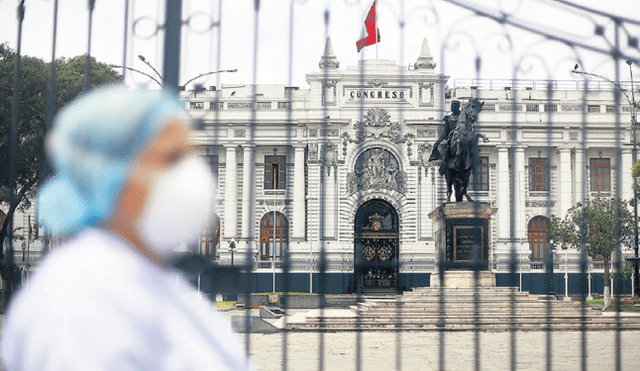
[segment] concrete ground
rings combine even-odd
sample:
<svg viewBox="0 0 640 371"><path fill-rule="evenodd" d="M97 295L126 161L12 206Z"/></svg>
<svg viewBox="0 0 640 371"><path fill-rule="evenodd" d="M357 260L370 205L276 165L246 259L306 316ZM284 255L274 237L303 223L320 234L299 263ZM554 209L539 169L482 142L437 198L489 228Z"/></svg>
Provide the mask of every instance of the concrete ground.
<svg viewBox="0 0 640 371"><path fill-rule="evenodd" d="M249 342L251 360L262 371L283 370L283 343L287 344L287 370L361 370L365 371L388 370L438 370L440 334L433 332L406 332L402 333L382 332L365 332L361 333L292 333L237 335L245 345ZM474 332L449 332L444 334L445 370L475 370ZM516 334L516 370L546 370L546 332L521 332ZM479 361L481 370L509 370L511 357L510 332L496 333L480 333L480 354ZM552 332L552 370L581 370L581 332ZM587 356L586 361L588 370L616 370L615 352L616 333L612 331L587 333ZM620 361L621 370L640 370L640 332L636 331L619 332L621 344ZM357 357L357 344L360 344L360 361ZM324 344L324 353L319 352L321 342ZM358 361L362 367L356 367Z"/></svg>
<svg viewBox="0 0 640 371"><path fill-rule="evenodd" d="M283 359L283 343L287 344L287 370L299 371L313 370L340 371L359 370L366 371L399 370L408 371L439 370L439 354L440 334L436 332L354 332L334 333L293 332L285 334L237 334L244 345L249 344L249 352L252 360L259 370L266 371L285 370ZM511 366L511 334L507 332L480 332L479 337L480 347L479 370L509 370ZM445 332L444 337L445 370L475 370L475 332ZM546 356L547 332L516 332L516 370L546 370ZM612 331L593 331L586 333L587 347L586 365L588 370L616 370L616 333ZM553 370L581 370L581 332L551 332L551 361ZM640 331L621 331L619 335L621 344L620 359L621 370L640 370ZM289 310L288 322L301 320L309 310ZM246 311L233 310L225 312L226 316L247 315ZM345 311L340 309L325 310L326 315ZM259 310L252 309L249 314L259 316ZM324 353L320 353L320 343L324 343ZM360 359L357 358L358 347L360 343ZM276 320L266 320L277 325Z"/></svg>

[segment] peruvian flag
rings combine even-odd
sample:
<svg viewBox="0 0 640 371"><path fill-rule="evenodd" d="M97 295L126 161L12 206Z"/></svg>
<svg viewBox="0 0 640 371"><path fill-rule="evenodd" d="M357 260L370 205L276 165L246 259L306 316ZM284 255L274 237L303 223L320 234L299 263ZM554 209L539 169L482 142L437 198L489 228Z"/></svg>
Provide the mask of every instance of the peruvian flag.
<svg viewBox="0 0 640 371"><path fill-rule="evenodd" d="M368 13L364 22L367 35L361 39L356 42L357 47L357 51L360 52L363 47L375 44L375 43L380 41L380 36L379 31L376 26L376 1L374 1Z"/></svg>

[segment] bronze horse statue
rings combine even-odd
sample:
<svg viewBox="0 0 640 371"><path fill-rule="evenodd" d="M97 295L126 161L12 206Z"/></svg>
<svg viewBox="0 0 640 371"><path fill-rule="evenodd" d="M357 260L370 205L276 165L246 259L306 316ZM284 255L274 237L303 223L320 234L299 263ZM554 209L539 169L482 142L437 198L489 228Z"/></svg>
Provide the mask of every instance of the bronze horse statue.
<svg viewBox="0 0 640 371"><path fill-rule="evenodd" d="M475 124L484 103L475 98L470 100L458 114L459 102L455 101L451 104L453 114L445 118L445 130L434 146L430 160L440 160L440 173L445 176L447 184L447 201L451 201L452 189L455 189L455 196L456 202L462 202L464 197L470 202L474 202L467 192L471 172L476 170L479 162L478 149L478 142L481 137L487 143L487 137L483 134L478 134L475 129ZM441 146L446 146L443 150L443 156L437 146L442 142Z"/></svg>

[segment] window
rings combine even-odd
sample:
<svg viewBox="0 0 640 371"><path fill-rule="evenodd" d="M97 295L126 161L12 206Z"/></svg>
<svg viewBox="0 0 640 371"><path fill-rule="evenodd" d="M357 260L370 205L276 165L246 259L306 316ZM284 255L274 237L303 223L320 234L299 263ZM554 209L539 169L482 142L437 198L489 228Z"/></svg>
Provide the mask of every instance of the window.
<svg viewBox="0 0 640 371"><path fill-rule="evenodd" d="M291 102L278 102L278 109L281 110L286 110L291 109Z"/></svg>
<svg viewBox="0 0 640 371"><path fill-rule="evenodd" d="M484 112L495 112L495 104L487 104L485 103L482 108L481 111Z"/></svg>
<svg viewBox="0 0 640 371"><path fill-rule="evenodd" d="M607 105L606 108L606 113L615 113L616 111L616 106L611 105Z"/></svg>
<svg viewBox="0 0 640 371"><path fill-rule="evenodd" d="M261 244L260 249L260 260L265 261L281 261L284 252L286 252L288 241L288 223L286 218L282 213L276 212L269 212L262 218L260 226L260 240ZM275 246L274 243L274 231L275 233Z"/></svg>
<svg viewBox="0 0 640 371"><path fill-rule="evenodd" d="M222 110L223 108L223 102L219 101L217 102L210 102L210 110Z"/></svg>
<svg viewBox="0 0 640 371"><path fill-rule="evenodd" d="M526 107L526 111L529 112L539 112L539 105L537 104L527 104Z"/></svg>
<svg viewBox="0 0 640 371"><path fill-rule="evenodd" d="M204 109L204 102L190 102L190 109L195 110L200 110Z"/></svg>
<svg viewBox="0 0 640 371"><path fill-rule="evenodd" d="M201 237L200 250L200 254L211 258L215 260L218 256L220 237L220 219L216 214L211 225L207 230ZM212 233L211 231L215 231Z"/></svg>
<svg viewBox="0 0 640 371"><path fill-rule="evenodd" d="M210 168L214 178L215 187L217 190L218 186L219 164L218 155L210 155L208 156Z"/></svg>
<svg viewBox="0 0 640 371"><path fill-rule="evenodd" d="M558 110L558 108L557 104L545 104L544 107L544 111L547 112L557 112Z"/></svg>
<svg viewBox="0 0 640 371"><path fill-rule="evenodd" d="M549 163L547 158L529 158L529 191L549 191L550 178L549 173Z"/></svg>
<svg viewBox="0 0 640 371"><path fill-rule="evenodd" d="M257 108L260 110L270 110L271 108L271 102L257 102Z"/></svg>
<svg viewBox="0 0 640 371"><path fill-rule="evenodd" d="M588 105L587 108L587 112L590 113L600 113L600 105Z"/></svg>
<svg viewBox="0 0 640 371"><path fill-rule="evenodd" d="M477 171L473 174L472 179L471 189L477 191L489 191L489 170L488 157L484 156L480 156Z"/></svg>
<svg viewBox="0 0 640 371"><path fill-rule="evenodd" d="M272 156L265 156L264 186L264 190L279 189L285 189L286 179L286 164L285 160L286 156L278 156L274 155Z"/></svg>
<svg viewBox="0 0 640 371"><path fill-rule="evenodd" d="M531 251L531 255L530 257L531 261L542 261L544 258L546 250L546 237L547 219L542 216L538 216L531 219L528 226L528 240L530 245Z"/></svg>
<svg viewBox="0 0 640 371"><path fill-rule="evenodd" d="M590 188L592 192L610 192L610 158L590 158Z"/></svg>

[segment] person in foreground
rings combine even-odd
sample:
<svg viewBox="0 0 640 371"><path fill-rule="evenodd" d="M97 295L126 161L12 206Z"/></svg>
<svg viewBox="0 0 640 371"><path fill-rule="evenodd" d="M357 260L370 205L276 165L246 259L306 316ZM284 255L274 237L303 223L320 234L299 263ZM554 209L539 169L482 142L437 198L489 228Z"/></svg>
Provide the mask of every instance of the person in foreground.
<svg viewBox="0 0 640 371"><path fill-rule="evenodd" d="M49 254L27 285L12 300L3 328L1 357L4 369L11 370L246 370L252 368L227 320L213 308L212 303L198 297L197 292L167 265L180 245L193 245L211 217L214 192L213 176L205 162L196 156L189 142L189 124L183 111L183 104L169 91L131 90L123 86L112 86L88 93L63 110L47 138L47 152L51 159L56 175L42 187L37 199L40 223L55 236L64 236L67 242Z"/></svg>

